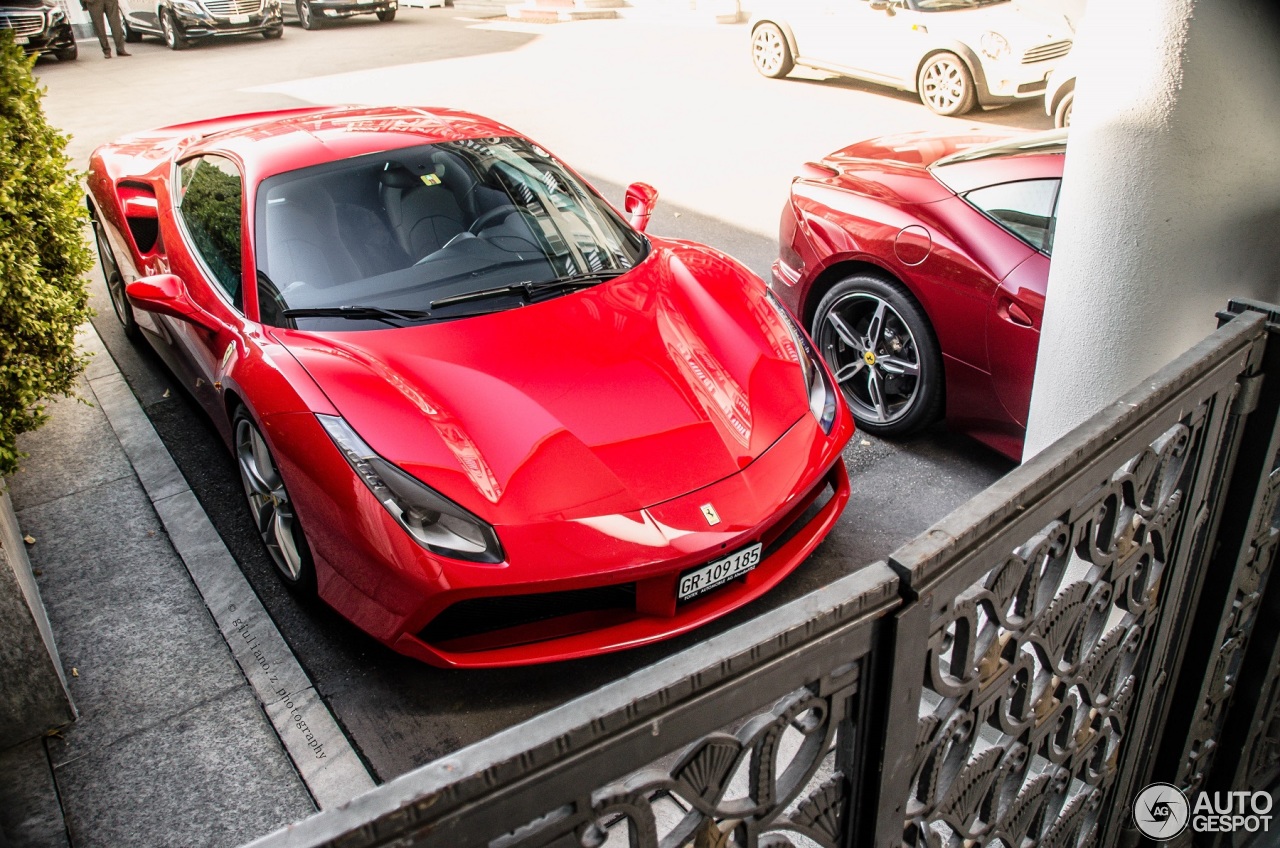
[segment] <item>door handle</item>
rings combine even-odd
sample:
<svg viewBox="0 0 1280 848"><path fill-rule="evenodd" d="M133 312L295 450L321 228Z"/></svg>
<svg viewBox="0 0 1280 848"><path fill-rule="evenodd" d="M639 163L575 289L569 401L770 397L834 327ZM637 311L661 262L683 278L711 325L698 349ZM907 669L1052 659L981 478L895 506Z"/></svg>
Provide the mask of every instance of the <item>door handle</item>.
<svg viewBox="0 0 1280 848"><path fill-rule="evenodd" d="M1034 327L1034 322L1024 309L1015 302L1011 301L1007 301L1000 306L999 313L1002 318L1016 325L1029 328Z"/></svg>

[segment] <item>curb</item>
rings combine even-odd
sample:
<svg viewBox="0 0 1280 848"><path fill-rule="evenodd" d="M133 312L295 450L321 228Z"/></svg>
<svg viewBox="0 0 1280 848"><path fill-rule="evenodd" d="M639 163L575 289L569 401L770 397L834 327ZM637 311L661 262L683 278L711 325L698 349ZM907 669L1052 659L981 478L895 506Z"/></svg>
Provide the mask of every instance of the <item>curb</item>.
<svg viewBox="0 0 1280 848"><path fill-rule="evenodd" d="M160 439L91 323L82 328L81 347L94 356L84 373L90 387L212 617L319 810L337 806L376 786L374 781L239 568Z"/></svg>

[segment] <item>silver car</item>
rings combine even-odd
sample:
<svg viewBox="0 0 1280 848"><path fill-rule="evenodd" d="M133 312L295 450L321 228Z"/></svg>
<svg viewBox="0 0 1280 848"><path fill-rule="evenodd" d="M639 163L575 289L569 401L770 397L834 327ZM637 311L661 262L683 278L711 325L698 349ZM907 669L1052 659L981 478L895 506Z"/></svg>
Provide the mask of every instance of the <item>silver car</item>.
<svg viewBox="0 0 1280 848"><path fill-rule="evenodd" d="M785 77L797 65L917 92L923 103L939 115L961 115L978 106L988 107L1042 95L1057 61L1070 52L1074 31L1066 16L1047 11L1041 6L1021 5L1013 0L757 0L750 25L752 59L759 73L771 78Z"/></svg>

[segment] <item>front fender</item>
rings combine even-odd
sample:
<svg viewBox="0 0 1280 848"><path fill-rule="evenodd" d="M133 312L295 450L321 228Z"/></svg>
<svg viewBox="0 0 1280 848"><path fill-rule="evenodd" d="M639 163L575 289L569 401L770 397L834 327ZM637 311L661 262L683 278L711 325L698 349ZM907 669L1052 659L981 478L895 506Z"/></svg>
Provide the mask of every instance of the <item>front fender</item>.
<svg viewBox="0 0 1280 848"><path fill-rule="evenodd" d="M964 62L973 79L979 104L986 105L991 101L989 86L985 76L985 71L979 56L968 44L955 40L948 40L931 47L921 59L911 80L911 91L919 96L919 84L920 72L931 57L939 53L948 52L955 54Z"/></svg>

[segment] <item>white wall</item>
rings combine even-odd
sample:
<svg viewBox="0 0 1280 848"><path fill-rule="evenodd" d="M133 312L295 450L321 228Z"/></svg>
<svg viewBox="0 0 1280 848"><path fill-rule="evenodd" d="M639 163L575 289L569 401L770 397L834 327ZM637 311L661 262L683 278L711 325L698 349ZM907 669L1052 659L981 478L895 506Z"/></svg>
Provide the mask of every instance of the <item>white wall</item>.
<svg viewBox="0 0 1280 848"><path fill-rule="evenodd" d="M1024 459L1034 454L1212 331L1215 313L1234 295L1280 302L1280 30L1272 0L1092 0L1074 46L1080 71Z"/></svg>

